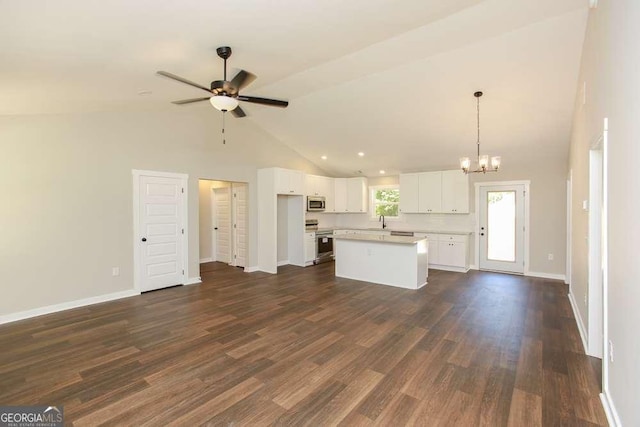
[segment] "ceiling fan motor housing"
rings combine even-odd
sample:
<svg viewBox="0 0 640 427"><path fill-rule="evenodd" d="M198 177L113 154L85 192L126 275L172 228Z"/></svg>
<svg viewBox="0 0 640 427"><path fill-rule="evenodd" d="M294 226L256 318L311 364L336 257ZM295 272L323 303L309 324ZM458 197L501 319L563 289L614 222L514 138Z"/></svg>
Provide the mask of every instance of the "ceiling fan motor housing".
<svg viewBox="0 0 640 427"><path fill-rule="evenodd" d="M219 80L211 82L211 91L216 95L224 95L234 97L238 95L238 89L231 84L231 82L222 80Z"/></svg>

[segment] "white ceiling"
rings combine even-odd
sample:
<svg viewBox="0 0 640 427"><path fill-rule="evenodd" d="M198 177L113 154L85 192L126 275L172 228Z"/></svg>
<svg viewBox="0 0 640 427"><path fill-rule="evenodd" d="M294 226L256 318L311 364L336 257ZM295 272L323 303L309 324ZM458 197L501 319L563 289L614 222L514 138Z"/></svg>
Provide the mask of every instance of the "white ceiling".
<svg viewBox="0 0 640 427"><path fill-rule="evenodd" d="M222 77L222 61L215 55L215 47L228 44L234 51L229 63L232 70L243 68L256 74L259 78L242 93L290 100L289 109L243 104L251 120L328 172L351 175L360 170L370 176L385 168L387 173L457 167L457 157L474 155L476 134L474 90L484 90L481 106L481 138L483 153L501 155L504 163L531 162L567 154L580 57L588 7L587 0L298 0L260 1L58 0L54 2L0 0L0 114L23 114L170 109L218 114L208 103L178 107L168 101L207 95L201 91L154 75L156 70L165 70L205 85ZM150 96L138 96L140 90L153 91ZM359 150L367 154L361 159L356 154Z"/></svg>

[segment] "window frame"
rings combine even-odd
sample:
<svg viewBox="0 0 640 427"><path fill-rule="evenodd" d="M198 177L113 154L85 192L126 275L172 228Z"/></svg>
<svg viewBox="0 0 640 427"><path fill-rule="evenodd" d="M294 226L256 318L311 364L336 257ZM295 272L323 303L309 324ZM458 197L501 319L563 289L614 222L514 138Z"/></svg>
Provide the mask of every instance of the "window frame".
<svg viewBox="0 0 640 427"><path fill-rule="evenodd" d="M387 184L381 185L369 186L369 210L371 214L370 218L378 221L379 217L376 213L376 207L378 204L376 203L375 194L378 190L386 190L390 189L397 190L400 198L400 188L399 184ZM394 204L398 205L398 216L385 216L385 220L395 221L400 219L399 205L399 201L397 202L391 202L385 204Z"/></svg>

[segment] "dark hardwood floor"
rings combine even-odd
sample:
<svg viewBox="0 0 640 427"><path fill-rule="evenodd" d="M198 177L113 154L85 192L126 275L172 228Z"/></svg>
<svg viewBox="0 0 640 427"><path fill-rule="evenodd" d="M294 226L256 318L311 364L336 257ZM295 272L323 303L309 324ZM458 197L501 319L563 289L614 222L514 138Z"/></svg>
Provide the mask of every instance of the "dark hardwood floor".
<svg viewBox="0 0 640 427"><path fill-rule="evenodd" d="M429 285L416 292L333 277L333 263L306 268L282 267L278 276L259 273L244 274L240 269L213 263L202 266L203 285L173 288L0 326L0 404L63 404L66 421L75 425L304 425L322 425L579 426L607 425L599 400L598 364L584 354L567 295L567 287L560 282L484 272L454 273L430 270Z"/></svg>

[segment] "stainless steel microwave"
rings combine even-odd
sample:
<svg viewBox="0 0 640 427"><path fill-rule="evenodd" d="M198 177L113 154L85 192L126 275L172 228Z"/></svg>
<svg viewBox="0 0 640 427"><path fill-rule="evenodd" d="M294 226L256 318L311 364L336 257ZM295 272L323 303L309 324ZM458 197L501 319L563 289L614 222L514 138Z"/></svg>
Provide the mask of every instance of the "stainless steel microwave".
<svg viewBox="0 0 640 427"><path fill-rule="evenodd" d="M325 197L321 196L308 196L307 199L307 211L309 212L320 211L325 211L326 204L326 200Z"/></svg>

